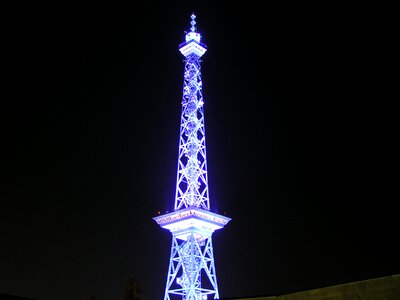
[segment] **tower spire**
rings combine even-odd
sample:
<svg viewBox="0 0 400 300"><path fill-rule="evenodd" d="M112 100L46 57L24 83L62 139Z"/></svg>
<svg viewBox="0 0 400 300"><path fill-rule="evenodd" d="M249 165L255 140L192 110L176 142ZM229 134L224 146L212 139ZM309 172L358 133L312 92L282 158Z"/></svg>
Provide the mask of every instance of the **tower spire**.
<svg viewBox="0 0 400 300"><path fill-rule="evenodd" d="M178 160L175 201L173 212L153 218L162 228L170 230L172 237L171 253L167 278L164 300L179 299L192 300L219 299L219 294L213 254L212 239L212 233L216 230L223 228L231 219L227 217L210 212L204 119L204 101L202 91L201 63L200 58L206 51L206 45L201 42L201 35L196 30L196 16L191 14L191 31L186 34L184 43L179 46L179 50L185 57L184 76L181 119L178 154Z"/></svg>
<svg viewBox="0 0 400 300"><path fill-rule="evenodd" d="M190 22L191 26L191 30L192 32L196 32L196 26L195 28L196 22L196 20L195 22L196 17L194 13L192 13L191 17L192 21Z"/></svg>
<svg viewBox="0 0 400 300"><path fill-rule="evenodd" d="M192 12L190 26L191 24L190 30L191 31L186 34L185 39L186 43L187 43L192 40L197 41L195 42L200 43L201 41L201 37L200 33L197 32L197 29L195 25L197 24L195 20L196 19L196 15L193 13ZM204 51L200 56L204 54L205 50ZM206 47L203 43L204 48L206 48ZM184 55L186 54L181 53Z"/></svg>

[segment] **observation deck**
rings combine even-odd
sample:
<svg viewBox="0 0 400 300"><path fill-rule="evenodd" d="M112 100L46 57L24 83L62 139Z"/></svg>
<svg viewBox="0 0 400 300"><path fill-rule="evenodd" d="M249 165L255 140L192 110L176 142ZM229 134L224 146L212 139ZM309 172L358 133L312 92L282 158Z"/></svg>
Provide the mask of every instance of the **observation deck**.
<svg viewBox="0 0 400 300"><path fill-rule="evenodd" d="M185 241L190 234L193 234L196 239L204 238L205 239L210 238L213 232L224 227L231 219L227 217L205 210L195 207L189 207L184 209L179 210L166 214L158 216L153 218L162 228L167 229L178 239Z"/></svg>

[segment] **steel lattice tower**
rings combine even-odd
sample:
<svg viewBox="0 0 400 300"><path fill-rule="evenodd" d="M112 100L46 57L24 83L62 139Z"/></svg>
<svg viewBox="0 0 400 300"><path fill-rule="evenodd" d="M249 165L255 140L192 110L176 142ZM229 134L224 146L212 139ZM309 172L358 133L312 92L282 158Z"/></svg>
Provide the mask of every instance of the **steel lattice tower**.
<svg viewBox="0 0 400 300"><path fill-rule="evenodd" d="M171 253L167 278L164 300L177 299L192 300L219 299L219 296L212 244L212 234L215 230L223 228L231 219L225 216L219 215L210 211L207 168L204 117L200 58L206 51L206 45L201 42L201 36L196 30L196 16L192 13L190 30L185 37L185 42L179 45L179 50L185 57L183 92L178 158L175 204L173 212L153 218L161 227L170 230L172 234L172 240Z"/></svg>

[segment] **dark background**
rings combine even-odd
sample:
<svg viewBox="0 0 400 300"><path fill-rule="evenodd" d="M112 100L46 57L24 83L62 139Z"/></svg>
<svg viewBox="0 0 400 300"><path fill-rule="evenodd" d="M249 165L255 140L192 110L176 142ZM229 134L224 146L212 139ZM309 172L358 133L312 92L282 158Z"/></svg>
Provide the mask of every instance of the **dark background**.
<svg viewBox="0 0 400 300"><path fill-rule="evenodd" d="M4 87L1 92L1 201L0 292L45 300L78 300L92 293L100 300L120 299L126 278L135 274L143 287L144 299L162 299L170 252L170 233L160 228L152 219L158 211L172 210L174 200L183 70L183 58L178 50L193 11L197 14L198 29L209 49L203 57L203 75L211 210L226 212L233 220L213 237L215 257L221 297L271 295L320 287L400 273L398 237L398 168L396 96L391 94L397 86L392 50L396 35L391 33L392 9L335 3L329 4L304 4L284 2L263 5L250 2L197 1L47 2L31 2L7 4L2 8L2 70Z"/></svg>

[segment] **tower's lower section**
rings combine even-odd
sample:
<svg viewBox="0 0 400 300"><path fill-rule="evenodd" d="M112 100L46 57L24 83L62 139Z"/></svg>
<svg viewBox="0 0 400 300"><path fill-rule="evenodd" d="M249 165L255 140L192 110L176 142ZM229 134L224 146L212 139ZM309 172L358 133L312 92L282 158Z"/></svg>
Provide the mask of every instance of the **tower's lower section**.
<svg viewBox="0 0 400 300"><path fill-rule="evenodd" d="M192 300L219 299L217 280L213 254L212 240L211 237L207 238L195 238L195 234L193 233L188 236L186 241L180 240L173 236L172 241L171 252L164 300L177 299Z"/></svg>
<svg viewBox="0 0 400 300"><path fill-rule="evenodd" d="M222 228L232 219L195 207L180 210L164 215L153 218L161 227L172 231L172 244L164 300L171 300L175 299L192 300L219 299L216 271L214 261L212 242L212 233L216 230Z"/></svg>

